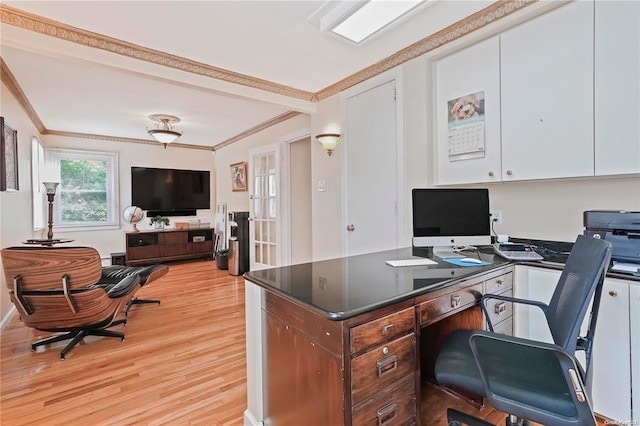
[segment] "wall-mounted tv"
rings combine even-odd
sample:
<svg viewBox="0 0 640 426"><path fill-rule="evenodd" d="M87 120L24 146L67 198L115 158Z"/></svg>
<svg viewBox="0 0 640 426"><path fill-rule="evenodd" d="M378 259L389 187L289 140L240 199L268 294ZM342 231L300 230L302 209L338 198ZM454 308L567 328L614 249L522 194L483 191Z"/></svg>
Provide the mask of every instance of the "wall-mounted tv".
<svg viewBox="0 0 640 426"><path fill-rule="evenodd" d="M169 169L138 167L131 167L132 199L132 204L148 211L146 216L187 216L196 215L196 209L210 209L210 171Z"/></svg>

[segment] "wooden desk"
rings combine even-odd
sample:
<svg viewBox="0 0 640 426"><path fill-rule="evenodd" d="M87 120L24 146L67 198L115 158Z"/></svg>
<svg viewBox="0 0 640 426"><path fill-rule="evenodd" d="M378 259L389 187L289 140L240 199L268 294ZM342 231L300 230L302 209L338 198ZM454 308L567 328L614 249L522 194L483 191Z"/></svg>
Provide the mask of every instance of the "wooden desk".
<svg viewBox="0 0 640 426"><path fill-rule="evenodd" d="M255 424L266 419L272 425L318 424L345 425L375 424L392 425L419 424L421 382L433 376L433 364L443 339L454 329L484 329L484 319L477 303L483 293L507 291L513 280L513 269L510 264L489 254L480 255L494 265L483 267L457 267L439 260L437 265L425 267L392 268L384 264L385 260L410 257L411 248L386 252L247 273L246 278L248 408L245 414L245 424ZM511 310L497 309L505 317Z"/></svg>

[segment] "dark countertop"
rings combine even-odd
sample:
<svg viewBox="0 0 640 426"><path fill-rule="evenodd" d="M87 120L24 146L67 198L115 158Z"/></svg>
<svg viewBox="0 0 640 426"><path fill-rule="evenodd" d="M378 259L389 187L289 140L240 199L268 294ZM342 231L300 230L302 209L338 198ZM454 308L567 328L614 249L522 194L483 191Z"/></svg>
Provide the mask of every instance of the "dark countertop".
<svg viewBox="0 0 640 426"><path fill-rule="evenodd" d="M478 252L463 252L466 257L478 257L492 264L484 266L456 266L431 255L428 249L407 248L275 268L248 272L243 277L266 289L284 296L332 320L343 320L374 309L434 291L453 284L464 278L503 267L511 263L495 254L490 246L481 248ZM574 243L513 238L510 241L530 244L536 247L535 251L543 256L544 260L537 262L521 262L526 265L561 270ZM434 265L396 268L386 265L386 260L409 259L413 256L426 257L438 263ZM607 277L640 282L640 276L608 272Z"/></svg>
<svg viewBox="0 0 640 426"><path fill-rule="evenodd" d="M343 320L365 312L436 290L452 284L464 278L507 266L510 262L493 254L493 249L462 253L468 257L475 257L492 263L485 266L457 266L431 256L426 249L405 248L394 250L262 270L244 273L246 279L258 285L295 301L333 320ZM412 255L429 258L438 263L434 265L408 267L392 267L386 264L386 260L409 259Z"/></svg>

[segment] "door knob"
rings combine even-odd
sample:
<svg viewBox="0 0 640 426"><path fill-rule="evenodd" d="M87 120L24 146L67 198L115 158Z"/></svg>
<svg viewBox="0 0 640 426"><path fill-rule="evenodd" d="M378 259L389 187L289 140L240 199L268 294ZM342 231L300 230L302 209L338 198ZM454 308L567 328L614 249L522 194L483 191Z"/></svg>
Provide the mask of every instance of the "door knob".
<svg viewBox="0 0 640 426"><path fill-rule="evenodd" d="M351 232L355 230L355 226L352 224L351 224L347 226L347 231Z"/></svg>

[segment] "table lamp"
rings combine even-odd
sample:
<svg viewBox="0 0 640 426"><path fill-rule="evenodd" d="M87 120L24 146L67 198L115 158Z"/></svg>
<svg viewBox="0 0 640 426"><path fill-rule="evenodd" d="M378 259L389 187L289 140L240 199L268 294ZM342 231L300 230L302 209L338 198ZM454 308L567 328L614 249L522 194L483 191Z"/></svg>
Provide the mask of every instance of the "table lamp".
<svg viewBox="0 0 640 426"><path fill-rule="evenodd" d="M42 182L45 187L48 201L49 205L48 210L48 229L47 237L50 241L53 239L53 233L52 229L53 225L53 203L56 190L59 183L57 182Z"/></svg>

